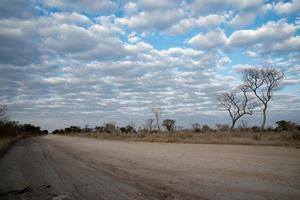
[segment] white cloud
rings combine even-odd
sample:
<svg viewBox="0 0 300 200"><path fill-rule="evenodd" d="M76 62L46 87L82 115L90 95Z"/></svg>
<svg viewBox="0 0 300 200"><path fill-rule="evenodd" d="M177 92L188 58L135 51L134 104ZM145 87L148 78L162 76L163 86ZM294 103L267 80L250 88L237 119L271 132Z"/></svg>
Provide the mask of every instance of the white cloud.
<svg viewBox="0 0 300 200"><path fill-rule="evenodd" d="M141 40L136 34L137 33L133 32L132 33L128 35L128 41L133 44Z"/></svg>
<svg viewBox="0 0 300 200"><path fill-rule="evenodd" d="M28 19L33 17L38 13L36 8L32 2L30 2L22 0L1 0L0 3L0 19L5 18L11 18Z"/></svg>
<svg viewBox="0 0 300 200"><path fill-rule="evenodd" d="M57 52L66 53L73 53L82 51L86 51L94 47L96 41L89 32L85 28L73 25L70 25L64 24L62 25L53 27L49 27L45 29L42 30L42 33L45 39L44 43L46 47L53 50Z"/></svg>
<svg viewBox="0 0 300 200"><path fill-rule="evenodd" d="M142 42L139 42L133 45L127 44L129 45L125 45L125 48L130 52L134 54L142 53L143 52L153 49L152 45L149 44L145 42L141 41Z"/></svg>
<svg viewBox="0 0 300 200"><path fill-rule="evenodd" d="M257 14L252 12L246 12L248 13L244 13L238 14L228 23L232 26L236 28L240 28L245 26L246 25L250 24L252 22L256 19Z"/></svg>
<svg viewBox="0 0 300 200"><path fill-rule="evenodd" d="M6 64L25 65L39 60L39 54L40 56L37 40L39 37L35 30L37 27L36 23L30 20L6 19L2 19L4 20L0 20L0 64Z"/></svg>
<svg viewBox="0 0 300 200"><path fill-rule="evenodd" d="M201 49L209 49L220 48L227 44L227 39L225 33L220 29L216 29L214 30L209 32L205 34L200 33L197 35L188 40L188 43L192 45L193 47Z"/></svg>
<svg viewBox="0 0 300 200"><path fill-rule="evenodd" d="M73 12L71 13L51 13L51 15L50 15L56 23L61 24L73 24L81 26L86 25L91 25L92 23L92 22L89 18L84 15L78 14L80 13Z"/></svg>
<svg viewBox="0 0 300 200"><path fill-rule="evenodd" d="M177 0L163 0L159 1L147 0L140 0L138 3L141 8L145 10L161 10L173 8L177 7L179 2L181 1Z"/></svg>
<svg viewBox="0 0 300 200"><path fill-rule="evenodd" d="M151 115L150 108L160 105L165 117L174 117L180 122L186 119L187 125L207 113L214 115L212 122L216 122L216 111L215 93L221 92L239 83L238 77L231 70L232 64L234 72L253 66L245 64L243 59L236 59L236 54L256 58L252 61L287 69L285 85L299 84L299 37L297 19L293 22L293 16L288 18L289 22L282 20L271 23L263 16L264 26L258 20L259 26L236 32L235 28L247 25L255 18L243 16L243 13L257 13L262 5L262 1L256 0L252 1L236 0L223 1L219 0L209 1L138 1L134 0L117 5L111 1L48 0L35 6L34 1L18 4L16 0L9 1L5 0L0 2L0 94L0 100L10 105L12 118L23 122L25 118L34 120L46 119L53 122L64 121L64 125L69 125L73 118L75 124L95 123L99 126L99 114L103 120L112 120L126 124L128 118L138 122ZM29 7L38 7L40 15L33 18L34 14L22 13ZM193 30L186 35L174 36L188 31ZM232 33L229 44L226 34ZM124 16L120 17L116 9L122 13L124 10ZM232 22L232 27L228 27L228 20ZM190 35L195 33L194 37L186 39ZM297 105L299 98L293 98ZM173 36L161 36L168 33ZM243 48L225 48L231 46Z"/></svg>
<svg viewBox="0 0 300 200"><path fill-rule="evenodd" d="M283 80L282 84L285 86L294 85L296 85L300 84L300 79L286 79L288 80Z"/></svg>
<svg viewBox="0 0 300 200"><path fill-rule="evenodd" d="M210 28L215 27L219 25L226 20L224 16L211 14L212 15L202 16L198 17L200 18L186 18L179 21L178 23L174 24L166 30L165 29L164 33L171 35L181 34L186 32L193 28L197 27L198 28Z"/></svg>
<svg viewBox="0 0 300 200"><path fill-rule="evenodd" d="M281 42L275 42L271 44L264 46L262 51L265 52L271 52L282 53L295 52L300 51L300 36L295 36L297 37L292 37L285 40Z"/></svg>
<svg viewBox="0 0 300 200"><path fill-rule="evenodd" d="M142 1L130 2L126 3L124 7L125 15L124 17L117 19L117 23L123 26L127 26L131 29L142 31L163 31L167 29L180 20L183 19L184 15L186 14L184 10L181 6L182 0L168 0L160 1L144 0L140 0Z"/></svg>
<svg viewBox="0 0 300 200"><path fill-rule="evenodd" d="M197 26L197 20L193 18L189 18L187 19L183 19L181 20L177 23L173 25L164 31L166 34L171 35L175 35L184 33Z"/></svg>
<svg viewBox="0 0 300 200"><path fill-rule="evenodd" d="M251 0L253 1L245 0L226 0L228 1L220 0L215 0L211 1L203 0L196 0L192 2L190 6L196 16L197 13L205 14L216 13L223 13L230 10L236 11L245 10L249 10L258 8L264 5L262 0Z"/></svg>
<svg viewBox="0 0 300 200"><path fill-rule="evenodd" d="M44 81L49 84L58 85L56 84L64 83L66 80L64 78L60 77L46 77L48 78L43 78L43 82Z"/></svg>
<svg viewBox="0 0 300 200"><path fill-rule="evenodd" d="M124 5L124 10L127 15L130 15L136 13L138 11L137 4L133 2L129 2Z"/></svg>
<svg viewBox="0 0 300 200"><path fill-rule="evenodd" d="M300 0L293 0L290 2L279 1L276 5L275 3L274 9L277 13L282 14L291 14L296 12L300 12Z"/></svg>
<svg viewBox="0 0 300 200"><path fill-rule="evenodd" d="M284 40L293 35L297 29L296 25L291 24L287 24L286 20L281 19L283 20L276 22L271 21L266 24L255 30L242 30L234 32L229 38L229 45L233 47L239 47L243 46L254 45L258 43L265 43L272 42L280 40Z"/></svg>
<svg viewBox="0 0 300 200"><path fill-rule="evenodd" d="M226 57L221 57L223 58L219 59L218 63L218 67L223 67L231 63L232 61L229 57L225 56Z"/></svg>
<svg viewBox="0 0 300 200"><path fill-rule="evenodd" d="M132 29L136 29L144 31L145 30L151 30L149 31L156 30L163 30L168 28L182 17L180 12L177 10L166 10L162 12L163 11L157 10L152 10L154 11L140 12L136 15L131 16L129 17L121 18L117 19L117 23L119 23L124 26L127 26Z"/></svg>
<svg viewBox="0 0 300 200"><path fill-rule="evenodd" d="M211 14L212 15L203 16L199 17L197 22L200 27L214 27L219 25L223 22L225 21L225 17L221 15Z"/></svg>
<svg viewBox="0 0 300 200"><path fill-rule="evenodd" d="M229 22L229 26L230 25L235 28L241 28L254 22L257 17L262 16L269 10L273 7L269 4L264 4L266 5L263 5L249 9L239 11Z"/></svg>
<svg viewBox="0 0 300 200"><path fill-rule="evenodd" d="M246 50L245 55L251 58L255 58L259 56L258 55L256 52L251 51L247 51Z"/></svg>
<svg viewBox="0 0 300 200"><path fill-rule="evenodd" d="M75 11L73 10L80 11L87 11L95 13L100 12L106 13L107 12L111 13L111 12L115 11L115 10L117 6L115 2L110 0L100 0L102 1L87 0L81 1L83 0L45 0L44 3L47 6L51 8L52 7L57 8L61 8L68 11L70 10Z"/></svg>
<svg viewBox="0 0 300 200"><path fill-rule="evenodd" d="M231 68L237 73L239 73L246 69L253 68L255 68L255 66L247 64L237 64L239 65L235 65Z"/></svg>
<svg viewBox="0 0 300 200"><path fill-rule="evenodd" d="M74 59L82 59L101 60L114 59L122 57L126 55L126 50L122 42L117 36L119 29L105 24L102 25L98 24L93 25L88 28L81 27L74 25L70 25L64 24L57 26L48 26L41 29L41 33L44 38L44 44L47 49L56 54L61 56L63 55L72 57ZM116 48L119 51L115 51Z"/></svg>

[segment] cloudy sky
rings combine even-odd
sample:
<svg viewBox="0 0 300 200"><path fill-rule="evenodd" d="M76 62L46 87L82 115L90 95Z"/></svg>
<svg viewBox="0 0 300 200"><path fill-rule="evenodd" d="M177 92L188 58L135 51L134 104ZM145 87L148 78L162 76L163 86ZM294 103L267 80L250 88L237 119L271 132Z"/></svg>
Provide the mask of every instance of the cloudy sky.
<svg viewBox="0 0 300 200"><path fill-rule="evenodd" d="M198 122L202 124L229 123L229 116L217 106L216 94L229 90L240 83L241 79L240 71L247 67L270 66L282 69L286 75L282 90L277 92L270 104L268 123L273 124L276 120L285 119L300 123L300 0L284 1L240 0L162 0L158 1L150 0L131 1L87 0L0 0L0 103L8 105L10 118L24 123L29 122L51 130L71 125L100 125L105 122L113 121L123 125L134 122L140 126L145 119L152 117L151 108L161 107L162 118L172 118L177 120L178 125L189 127L192 122ZM260 114L258 110L253 117L244 119L250 124L260 125Z"/></svg>

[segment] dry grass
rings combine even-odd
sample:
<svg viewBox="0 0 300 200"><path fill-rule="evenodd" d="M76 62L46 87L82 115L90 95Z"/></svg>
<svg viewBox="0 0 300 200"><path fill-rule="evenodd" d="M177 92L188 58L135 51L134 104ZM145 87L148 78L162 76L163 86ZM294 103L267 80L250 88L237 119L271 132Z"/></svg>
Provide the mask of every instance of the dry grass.
<svg viewBox="0 0 300 200"><path fill-rule="evenodd" d="M67 135L95 138L102 139L118 140L133 141L156 142L181 143L213 144L223 144L246 145L259 145L282 146L290 146L288 145L296 146L300 146L300 141L295 138L295 134L299 136L299 132L296 133L292 132L256 132L258 133L250 132L215 132L199 133L187 132L165 133L146 134L146 133L129 134L113 133L115 134L103 133L96 133L88 132L86 133L72 133Z"/></svg>
<svg viewBox="0 0 300 200"><path fill-rule="evenodd" d="M17 137L10 137L0 138L0 156L2 156L14 143L18 141L21 137L15 136Z"/></svg>

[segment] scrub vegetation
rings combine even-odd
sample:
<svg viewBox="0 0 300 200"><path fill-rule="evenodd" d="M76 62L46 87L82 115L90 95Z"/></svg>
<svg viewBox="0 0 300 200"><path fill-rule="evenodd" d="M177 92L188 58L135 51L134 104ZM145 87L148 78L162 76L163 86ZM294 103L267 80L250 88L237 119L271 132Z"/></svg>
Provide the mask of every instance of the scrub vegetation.
<svg viewBox="0 0 300 200"><path fill-rule="evenodd" d="M41 131L40 127L29 124L19 124L18 122L9 120L8 111L7 113L8 110L6 105L1 105L0 108L0 155L7 151L11 145L18 141L19 139L30 136L43 135L48 133L48 131L47 130Z"/></svg>
<svg viewBox="0 0 300 200"><path fill-rule="evenodd" d="M232 144L255 145L262 145L287 146L291 145L296 146L300 145L300 127L298 124L288 121L283 120L276 122L277 126L274 128L270 127L263 131L258 126L248 127L247 128L246 123L236 128L232 129L226 124L217 124L213 128L206 125L201 125L198 123L192 124L190 129L184 129L175 126L176 120L168 119L163 120L163 130L159 131L154 127L150 126L146 123L151 120L147 119L143 127L136 128L129 125L124 127L120 127L113 123L109 123L92 128L81 128L77 126L71 126L64 129L57 129L51 133L56 134L104 139L136 141L159 142L182 143L216 144ZM166 122L172 122L172 126L165 126Z"/></svg>
<svg viewBox="0 0 300 200"><path fill-rule="evenodd" d="M51 134L58 134L89 137L95 138L124 140L137 141L195 143L232 144L239 144L280 145L296 145L300 144L300 126L295 123L283 120L276 122L277 126L275 128L271 127L265 128L267 116L266 112L268 107L268 103L273 99L273 95L276 90L280 89L280 82L284 77L284 73L276 68L254 68L246 69L241 72L243 82L235 89L221 94L217 94L217 103L228 112L231 119L231 125L223 124L217 124L213 127L209 127L208 125L199 123L192 123L190 128L184 128L176 125L176 120L172 119L163 119L161 115L161 110L159 107L151 109L154 118L146 119L142 126L136 127L134 123L121 127L113 122L109 122L102 125L91 128L87 125L83 128L75 125L62 129L56 129ZM40 127L37 127L30 124L19 124L13 121L9 121L7 113L7 107L3 105L0 111L1 148L5 149L8 144L20 137L36 135L47 134L49 131L41 131ZM245 115L253 115L254 112L262 112L262 122L260 127L257 126L249 127L246 122L241 120ZM239 127L235 127L239 119L242 123Z"/></svg>

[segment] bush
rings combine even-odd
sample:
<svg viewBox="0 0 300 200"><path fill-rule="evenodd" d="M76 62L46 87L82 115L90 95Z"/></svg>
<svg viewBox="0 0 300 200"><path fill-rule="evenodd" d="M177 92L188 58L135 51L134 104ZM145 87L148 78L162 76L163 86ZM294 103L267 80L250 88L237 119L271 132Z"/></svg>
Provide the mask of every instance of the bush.
<svg viewBox="0 0 300 200"><path fill-rule="evenodd" d="M260 132L260 127L256 126L252 126L254 127L251 127L251 130L254 132Z"/></svg>
<svg viewBox="0 0 300 200"><path fill-rule="evenodd" d="M23 124L25 125L21 125L20 130L21 128L21 131L29 133L37 134L41 133L40 127L35 126L30 124Z"/></svg>
<svg viewBox="0 0 300 200"><path fill-rule="evenodd" d="M64 132L69 133L80 133L81 131L80 127L76 126L71 126L69 127L64 129Z"/></svg>
<svg viewBox="0 0 300 200"><path fill-rule="evenodd" d="M206 125L203 125L202 130L206 132L206 131L210 131L211 129L208 125L204 124Z"/></svg>
<svg viewBox="0 0 300 200"><path fill-rule="evenodd" d="M95 128L96 132L103 133L104 133L104 127L102 126L98 127L100 126L96 126Z"/></svg>
<svg viewBox="0 0 300 200"><path fill-rule="evenodd" d="M201 125L198 123L195 123L191 124L193 132L201 132Z"/></svg>
<svg viewBox="0 0 300 200"><path fill-rule="evenodd" d="M31 135L46 134L46 131L42 131L41 132L40 127L29 124L20 125L18 122L14 121L1 121L0 124L0 138L9 137L14 137L18 135Z"/></svg>
<svg viewBox="0 0 300 200"><path fill-rule="evenodd" d="M0 122L0 136L1 138L6 137L12 137L17 135L18 133L18 123L13 121L9 122L2 122L4 121Z"/></svg>
<svg viewBox="0 0 300 200"><path fill-rule="evenodd" d="M261 140L261 134L253 134L252 137L252 139L257 141L260 140Z"/></svg>
<svg viewBox="0 0 300 200"><path fill-rule="evenodd" d="M109 133L114 133L116 130L116 125L113 123L106 123L104 126L104 132Z"/></svg>
<svg viewBox="0 0 300 200"><path fill-rule="evenodd" d="M298 128L297 124L294 123L289 121L281 120L276 122L277 125L276 130L279 131L293 131L298 130Z"/></svg>
<svg viewBox="0 0 300 200"><path fill-rule="evenodd" d="M267 131L272 132L270 131L274 131L274 128L271 126L270 125L267 129Z"/></svg>
<svg viewBox="0 0 300 200"><path fill-rule="evenodd" d="M121 133L136 133L136 131L134 127L130 125L125 126L127 127L121 127L120 129Z"/></svg>
<svg viewBox="0 0 300 200"><path fill-rule="evenodd" d="M154 134L156 134L160 132L157 130L153 130L149 133Z"/></svg>
<svg viewBox="0 0 300 200"><path fill-rule="evenodd" d="M227 124L216 124L216 127L218 131L228 131L229 129L229 125Z"/></svg>
<svg viewBox="0 0 300 200"><path fill-rule="evenodd" d="M292 131L290 134L289 139L293 140L298 141L300 140L300 132L298 131Z"/></svg>
<svg viewBox="0 0 300 200"><path fill-rule="evenodd" d="M180 133L179 136L180 138L185 139L191 139L193 136L193 134L189 132L184 132L186 133Z"/></svg>
<svg viewBox="0 0 300 200"><path fill-rule="evenodd" d="M52 134L61 134L65 131L57 129L53 131Z"/></svg>
<svg viewBox="0 0 300 200"><path fill-rule="evenodd" d="M165 119L162 124L167 130L167 131L172 132L174 131L175 127L175 125L176 121L171 119Z"/></svg>

